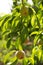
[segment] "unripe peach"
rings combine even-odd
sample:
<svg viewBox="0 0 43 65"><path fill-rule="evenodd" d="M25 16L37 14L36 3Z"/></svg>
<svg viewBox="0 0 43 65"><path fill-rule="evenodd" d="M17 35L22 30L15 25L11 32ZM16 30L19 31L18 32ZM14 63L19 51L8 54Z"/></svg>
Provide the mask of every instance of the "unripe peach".
<svg viewBox="0 0 43 65"><path fill-rule="evenodd" d="M16 55L18 59L23 59L25 55L24 51L18 51Z"/></svg>
<svg viewBox="0 0 43 65"><path fill-rule="evenodd" d="M27 16L28 14L28 8L24 6L21 8L21 16Z"/></svg>
<svg viewBox="0 0 43 65"><path fill-rule="evenodd" d="M28 39L26 39L24 43L24 45L32 45L32 42Z"/></svg>

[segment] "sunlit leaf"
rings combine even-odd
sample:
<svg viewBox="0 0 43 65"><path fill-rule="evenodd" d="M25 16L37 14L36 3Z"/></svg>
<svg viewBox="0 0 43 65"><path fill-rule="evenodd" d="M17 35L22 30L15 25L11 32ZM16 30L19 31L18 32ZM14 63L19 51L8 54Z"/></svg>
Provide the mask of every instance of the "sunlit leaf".
<svg viewBox="0 0 43 65"><path fill-rule="evenodd" d="M12 51L11 51L5 55L3 60L5 64L8 60L9 60L11 55L16 51L14 50Z"/></svg>

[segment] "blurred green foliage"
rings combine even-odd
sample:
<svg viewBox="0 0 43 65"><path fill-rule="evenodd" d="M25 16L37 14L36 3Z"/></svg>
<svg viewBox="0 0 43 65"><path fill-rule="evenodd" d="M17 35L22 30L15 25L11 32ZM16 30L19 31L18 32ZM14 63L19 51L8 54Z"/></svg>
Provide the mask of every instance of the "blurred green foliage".
<svg viewBox="0 0 43 65"><path fill-rule="evenodd" d="M13 7L11 14L4 15L3 17L0 17L0 64L3 63L3 65L43 65L43 0L31 0L33 1L33 5L31 5L26 1L28 0L21 0L21 1L21 2L20 1L20 0L14 0L13 1L13 5L12 9ZM16 55L19 50L22 51L24 51L25 55L26 56L22 59L18 59ZM25 7L24 8L24 9L21 8ZM29 13L28 14L28 15L25 14ZM20 3L17 3L19 2L20 2ZM25 9L26 8L28 9Z"/></svg>

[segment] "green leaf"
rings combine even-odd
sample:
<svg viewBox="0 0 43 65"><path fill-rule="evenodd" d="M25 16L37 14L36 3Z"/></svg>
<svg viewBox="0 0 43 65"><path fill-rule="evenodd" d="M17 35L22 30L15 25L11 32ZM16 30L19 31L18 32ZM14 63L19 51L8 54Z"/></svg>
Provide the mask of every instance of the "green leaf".
<svg viewBox="0 0 43 65"><path fill-rule="evenodd" d="M15 56L10 58L10 62L15 62L17 59L17 57Z"/></svg>
<svg viewBox="0 0 43 65"><path fill-rule="evenodd" d="M9 59L10 61L10 56L16 51L14 50L12 51L11 51L4 56L3 62L6 63Z"/></svg>
<svg viewBox="0 0 43 65"><path fill-rule="evenodd" d="M16 40L15 45L16 49L22 50L22 47L20 38L18 37Z"/></svg>
<svg viewBox="0 0 43 65"><path fill-rule="evenodd" d="M0 22L1 22L1 27L5 24L3 23L7 23L6 22L10 17L12 15L5 15Z"/></svg>
<svg viewBox="0 0 43 65"><path fill-rule="evenodd" d="M10 64L12 65L16 65L18 60L17 59L12 63Z"/></svg>
<svg viewBox="0 0 43 65"><path fill-rule="evenodd" d="M36 5L42 0L32 0L35 6L36 3Z"/></svg>
<svg viewBox="0 0 43 65"><path fill-rule="evenodd" d="M7 42L7 46L6 44L7 48L9 48L11 44L11 38L9 38Z"/></svg>
<svg viewBox="0 0 43 65"><path fill-rule="evenodd" d="M41 47L36 46L33 48L33 50L32 50L32 56L35 57L34 59L36 59L37 60L36 57L38 58L39 61L41 60L42 50L41 50ZM36 57L35 57L36 56Z"/></svg>
<svg viewBox="0 0 43 65"><path fill-rule="evenodd" d="M39 9L38 7L33 5L32 8L36 11L34 12L38 13Z"/></svg>
<svg viewBox="0 0 43 65"><path fill-rule="evenodd" d="M36 45L40 36L38 35L36 35L33 42L35 47L35 45Z"/></svg>
<svg viewBox="0 0 43 65"><path fill-rule="evenodd" d="M39 30L41 31L33 31L30 35L30 36L35 35L37 35L42 34L43 30Z"/></svg>
<svg viewBox="0 0 43 65"><path fill-rule="evenodd" d="M31 21L32 28L33 27L35 27L36 23L36 15L33 15Z"/></svg>
<svg viewBox="0 0 43 65"><path fill-rule="evenodd" d="M31 55L31 57L29 57L29 63L30 65L34 65L34 59Z"/></svg>
<svg viewBox="0 0 43 65"><path fill-rule="evenodd" d="M27 58L24 58L22 62L22 65L27 65Z"/></svg>
<svg viewBox="0 0 43 65"><path fill-rule="evenodd" d="M38 31L35 31L31 33L30 36L34 35L38 35Z"/></svg>

